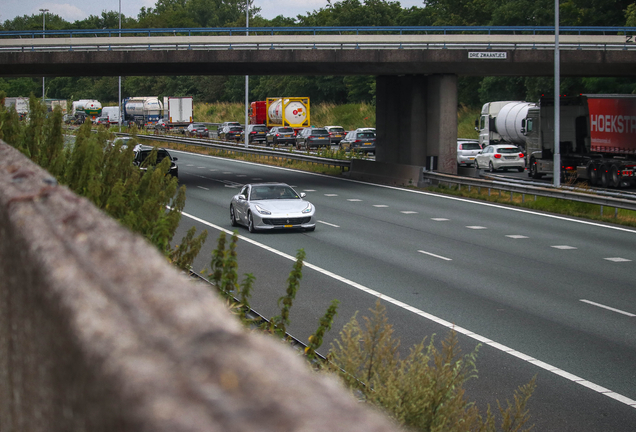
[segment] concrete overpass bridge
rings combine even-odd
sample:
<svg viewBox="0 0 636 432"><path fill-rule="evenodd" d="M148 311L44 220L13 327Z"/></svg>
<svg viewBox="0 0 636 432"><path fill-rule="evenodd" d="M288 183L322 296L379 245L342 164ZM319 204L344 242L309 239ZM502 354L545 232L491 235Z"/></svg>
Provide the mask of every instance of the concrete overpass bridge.
<svg viewBox="0 0 636 432"><path fill-rule="evenodd" d="M376 75L377 129L377 162L425 166L445 172L455 172L457 84L457 76L552 76L554 69L555 36L552 27L318 27L314 28L281 27L265 28L75 30L24 32L0 32L0 77L27 76L252 75ZM636 27L561 27L559 38L561 76L630 77L636 76Z"/></svg>

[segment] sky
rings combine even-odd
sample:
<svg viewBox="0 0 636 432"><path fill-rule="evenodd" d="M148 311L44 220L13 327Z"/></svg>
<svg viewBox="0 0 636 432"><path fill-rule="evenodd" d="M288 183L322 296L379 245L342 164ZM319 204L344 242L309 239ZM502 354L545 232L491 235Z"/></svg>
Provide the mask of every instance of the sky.
<svg viewBox="0 0 636 432"><path fill-rule="evenodd" d="M19 16L41 14L40 9L48 9L50 13L58 15L67 21L71 22L84 19L91 15L101 16L102 11L119 11L120 0L65 0L56 1L46 0L2 0L2 6L0 10L0 23ZM253 0L254 5L261 8L261 16L267 19L272 19L279 15L294 18L298 15L304 15L309 12L323 8L327 5L327 0ZM153 8L157 0L121 0L121 11L124 16L136 18L142 7ZM423 6L423 0L400 0L401 7ZM334 4L338 0L333 0Z"/></svg>

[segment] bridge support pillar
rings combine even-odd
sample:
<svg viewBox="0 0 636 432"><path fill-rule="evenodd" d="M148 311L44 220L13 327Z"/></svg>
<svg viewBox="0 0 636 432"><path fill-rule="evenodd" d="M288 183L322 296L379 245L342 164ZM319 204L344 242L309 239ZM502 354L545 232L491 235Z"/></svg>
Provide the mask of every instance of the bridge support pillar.
<svg viewBox="0 0 636 432"><path fill-rule="evenodd" d="M456 173L457 109L457 77L453 75L409 75L405 76L378 76L376 83L376 123L377 127L376 162L420 166L446 173Z"/></svg>

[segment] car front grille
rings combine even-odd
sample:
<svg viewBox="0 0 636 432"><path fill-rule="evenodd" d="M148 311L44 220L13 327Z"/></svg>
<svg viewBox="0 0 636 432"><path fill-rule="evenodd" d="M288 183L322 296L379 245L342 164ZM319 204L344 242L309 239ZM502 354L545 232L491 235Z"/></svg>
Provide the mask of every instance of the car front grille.
<svg viewBox="0 0 636 432"><path fill-rule="evenodd" d="M291 225L299 225L307 223L311 220L311 217L301 217L297 218L264 218L263 221L264 224L276 226Z"/></svg>

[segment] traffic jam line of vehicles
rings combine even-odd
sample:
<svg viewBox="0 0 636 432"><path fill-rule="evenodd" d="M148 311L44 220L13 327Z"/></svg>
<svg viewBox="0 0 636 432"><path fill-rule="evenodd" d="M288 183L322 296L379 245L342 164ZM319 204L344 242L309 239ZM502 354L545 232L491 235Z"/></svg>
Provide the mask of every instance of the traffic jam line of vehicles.
<svg viewBox="0 0 636 432"><path fill-rule="evenodd" d="M586 180L590 186L597 186L617 188L636 185L636 95L606 95L598 94L559 98L560 130L559 147L561 179ZM483 105L481 115L476 124L480 145L504 144L522 146L525 150L525 158L529 177L536 179L553 174L555 150L554 129L554 98L541 98L538 104L519 101L502 101L490 102Z"/></svg>

